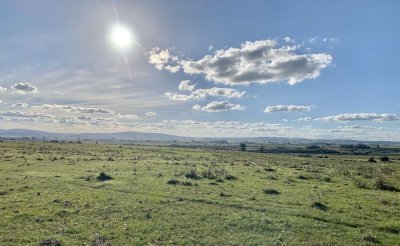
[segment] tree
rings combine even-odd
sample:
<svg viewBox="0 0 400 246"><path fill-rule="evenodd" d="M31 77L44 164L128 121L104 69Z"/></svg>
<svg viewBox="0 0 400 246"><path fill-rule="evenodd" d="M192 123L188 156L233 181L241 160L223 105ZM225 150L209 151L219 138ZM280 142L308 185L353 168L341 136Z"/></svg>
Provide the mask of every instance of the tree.
<svg viewBox="0 0 400 246"><path fill-rule="evenodd" d="M265 147L263 146L261 146L259 150L262 154L265 150Z"/></svg>
<svg viewBox="0 0 400 246"><path fill-rule="evenodd" d="M242 151L246 151L246 144L242 143L240 143L240 150Z"/></svg>

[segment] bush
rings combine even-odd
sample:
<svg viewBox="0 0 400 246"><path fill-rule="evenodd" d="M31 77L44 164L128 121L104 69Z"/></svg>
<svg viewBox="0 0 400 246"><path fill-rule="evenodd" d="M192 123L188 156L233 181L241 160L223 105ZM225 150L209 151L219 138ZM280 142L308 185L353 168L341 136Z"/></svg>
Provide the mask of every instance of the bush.
<svg viewBox="0 0 400 246"><path fill-rule="evenodd" d="M246 151L246 144L242 143L240 143L240 150L242 151Z"/></svg>
<svg viewBox="0 0 400 246"><path fill-rule="evenodd" d="M391 184L390 183L390 182L381 177L382 178L378 178L375 184L375 186L377 189L389 191L399 192L400 190L400 189L399 189Z"/></svg>
<svg viewBox="0 0 400 246"><path fill-rule="evenodd" d="M190 170L186 172L184 176L189 179L200 179L200 177L195 169L190 169Z"/></svg>
<svg viewBox="0 0 400 246"><path fill-rule="evenodd" d="M228 180L235 180L238 178L236 176L229 174L225 174L225 179Z"/></svg>
<svg viewBox="0 0 400 246"><path fill-rule="evenodd" d="M377 162L374 157L370 157L372 158L369 158L368 162L375 163Z"/></svg>
<svg viewBox="0 0 400 246"><path fill-rule="evenodd" d="M172 180L167 181L167 184L176 185L180 184L180 181L179 181L175 179L170 179Z"/></svg>
<svg viewBox="0 0 400 246"><path fill-rule="evenodd" d="M388 156L384 156L380 158L381 163L382 162L386 162L390 161L389 157Z"/></svg>
<svg viewBox="0 0 400 246"><path fill-rule="evenodd" d="M328 208L326 205L320 202L315 202L311 204L311 207L324 211L326 211Z"/></svg>
<svg viewBox="0 0 400 246"><path fill-rule="evenodd" d="M101 172L99 176L97 176L97 180L101 181L105 181L113 179L112 177L104 172Z"/></svg>
<svg viewBox="0 0 400 246"><path fill-rule="evenodd" d="M262 191L266 194L271 195L277 195L282 194L280 192L274 189L265 189Z"/></svg>

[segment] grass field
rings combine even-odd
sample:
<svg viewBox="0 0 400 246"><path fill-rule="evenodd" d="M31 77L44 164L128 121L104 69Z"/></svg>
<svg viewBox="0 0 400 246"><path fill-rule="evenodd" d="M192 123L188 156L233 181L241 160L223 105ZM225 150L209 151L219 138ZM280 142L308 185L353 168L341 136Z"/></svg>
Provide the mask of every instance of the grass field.
<svg viewBox="0 0 400 246"><path fill-rule="evenodd" d="M326 158L304 157L282 154L267 154L222 150L212 150L189 148L123 145L40 143L40 142L0 142L0 245L375 245L400 245L400 159L396 157L390 162L368 163L370 156L330 155Z"/></svg>

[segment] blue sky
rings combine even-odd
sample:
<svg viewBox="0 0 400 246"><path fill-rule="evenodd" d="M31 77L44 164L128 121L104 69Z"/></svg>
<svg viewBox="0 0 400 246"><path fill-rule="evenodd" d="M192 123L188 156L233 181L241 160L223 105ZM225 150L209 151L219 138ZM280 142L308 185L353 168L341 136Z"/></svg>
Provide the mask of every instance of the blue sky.
<svg viewBox="0 0 400 246"><path fill-rule="evenodd" d="M338 138L400 140L399 60L400 26L399 1L311 1L106 1L0 1L0 129L23 128L61 132L93 132L136 131L159 132L190 136L274 136L320 138ZM115 27L121 27L131 35L131 44L121 48L111 41Z"/></svg>

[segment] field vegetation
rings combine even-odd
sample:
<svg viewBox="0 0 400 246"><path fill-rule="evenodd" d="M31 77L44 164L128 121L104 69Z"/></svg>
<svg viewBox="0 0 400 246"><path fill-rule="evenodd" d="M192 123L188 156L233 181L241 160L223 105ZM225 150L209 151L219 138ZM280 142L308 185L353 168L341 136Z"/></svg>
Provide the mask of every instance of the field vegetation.
<svg viewBox="0 0 400 246"><path fill-rule="evenodd" d="M0 245L400 245L400 157L390 153L384 153L388 160L382 156L363 155L339 154L310 155L261 153L256 151L236 150L224 150L159 146L31 142L16 141L5 141L0 143Z"/></svg>

